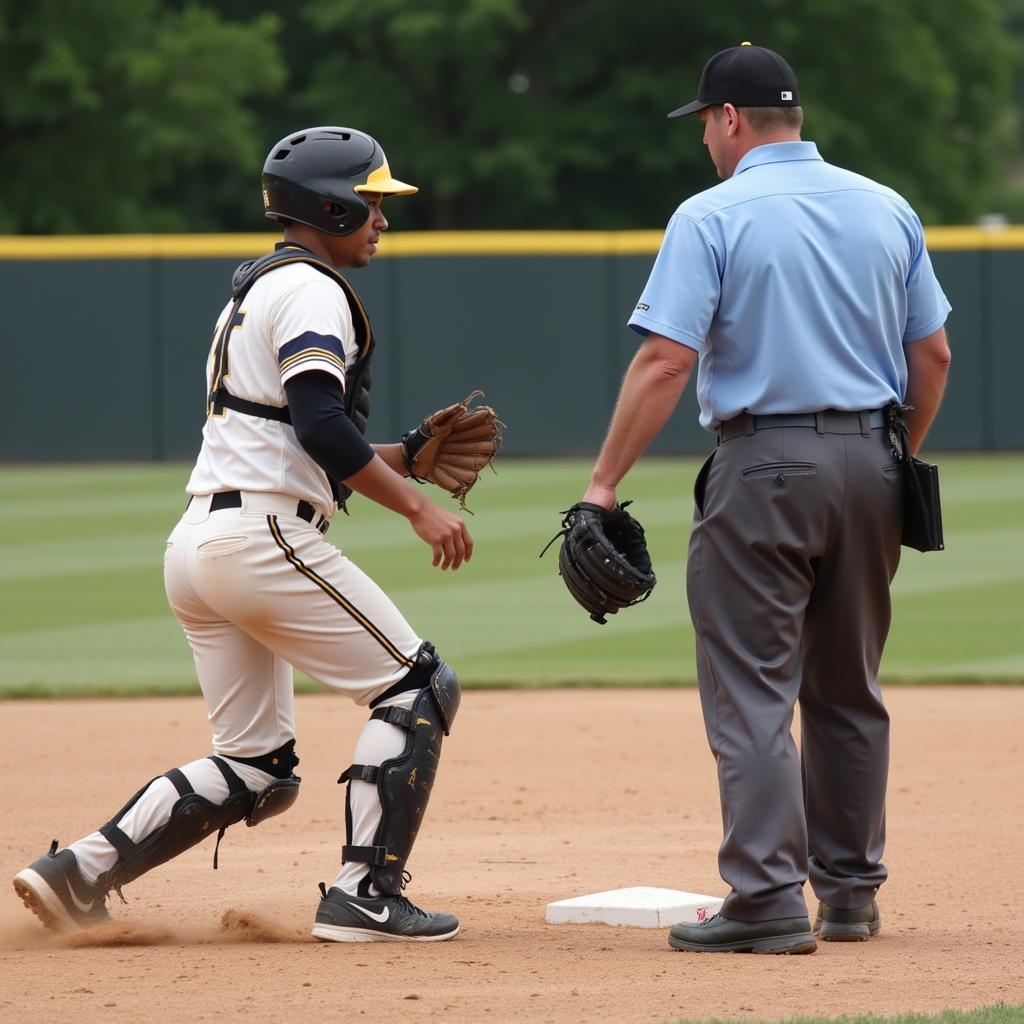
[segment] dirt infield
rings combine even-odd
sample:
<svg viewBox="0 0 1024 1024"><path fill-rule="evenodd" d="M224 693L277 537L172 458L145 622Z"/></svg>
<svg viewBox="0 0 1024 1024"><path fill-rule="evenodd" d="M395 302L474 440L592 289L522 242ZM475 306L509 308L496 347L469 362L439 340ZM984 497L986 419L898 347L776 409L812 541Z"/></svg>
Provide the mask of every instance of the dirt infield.
<svg viewBox="0 0 1024 1024"><path fill-rule="evenodd" d="M715 780L694 690L472 692L466 695L411 867L415 877L408 893L425 907L457 912L464 930L454 942L411 945L318 944L308 936L320 880L332 880L343 835L343 790L335 784L365 717L341 698L318 696L299 699L300 802L287 814L253 829L232 827L220 847L220 870L213 872L210 842L128 887L128 905L111 904L118 923L79 936L50 937L23 908L6 881L0 903L0 1022L228 1021L551 1022L655 1022L716 1016L738 1020L862 1012L933 1011L1024 1000L1024 892L1019 883L1024 847L1024 688L889 690L894 725L887 860L892 877L881 893L883 934L867 944L822 944L814 957L707 956L672 952L663 930L544 924L549 900L622 886L651 885L722 895L715 859L721 829ZM204 711L198 699L3 703L1 874L8 879L56 836L66 843L95 827L148 778L208 750Z"/></svg>

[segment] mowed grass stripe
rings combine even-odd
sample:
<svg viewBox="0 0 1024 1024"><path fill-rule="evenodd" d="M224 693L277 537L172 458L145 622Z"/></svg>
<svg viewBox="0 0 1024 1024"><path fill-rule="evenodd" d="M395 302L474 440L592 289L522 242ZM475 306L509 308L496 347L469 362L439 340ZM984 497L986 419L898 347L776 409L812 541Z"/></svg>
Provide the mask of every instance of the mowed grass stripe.
<svg viewBox="0 0 1024 1024"><path fill-rule="evenodd" d="M467 685L580 683L690 682L694 679L693 642L684 596L685 554L692 507L690 489L701 459L643 459L619 489L645 525L660 581L651 601L597 626L572 602L557 575L557 542L542 560L538 552L560 527L561 514L585 489L589 460L505 461L474 490L467 522L478 544L472 562L455 575L431 568L429 553L401 519L356 497L351 518L339 514L327 536L384 586L420 633L435 641ZM146 692L179 688L195 692L190 654L164 598L161 565L164 542L180 511L189 466L20 467L0 470L4 539L0 544L0 692ZM948 551L926 555L905 551L894 591L894 626L882 678L917 680L969 678L1024 681L1024 455L941 458Z"/></svg>
<svg viewBox="0 0 1024 1024"><path fill-rule="evenodd" d="M997 585L1016 581L1022 588L1020 592L1024 596L1024 522L1014 528L961 529L945 524L946 548L942 553L922 553L903 548L900 568L891 590L896 599L940 590L953 591L984 585Z"/></svg>
<svg viewBox="0 0 1024 1024"><path fill-rule="evenodd" d="M0 547L0 585L47 578L55 582L59 577L65 585L76 587L80 584L73 577L83 574L114 574L127 570L151 570L154 563L162 558L164 542L155 540L152 531L139 531L121 533L116 539L106 536L98 538L81 537L56 539L50 542L37 541Z"/></svg>
<svg viewBox="0 0 1024 1024"><path fill-rule="evenodd" d="M936 679L1024 679L1024 672L1013 669L1024 656L1022 583L1017 581L969 586L956 590L919 591L910 598L893 602L893 624L883 663L883 678L917 679L923 672Z"/></svg>
<svg viewBox="0 0 1024 1024"><path fill-rule="evenodd" d="M190 650L176 619L167 611L162 615L126 617L103 624L94 623L33 631L0 638L0 693L4 696L38 696L125 695L155 693L198 693Z"/></svg>
<svg viewBox="0 0 1024 1024"><path fill-rule="evenodd" d="M694 661L694 639L691 629L677 622L670 625L631 631L626 637L610 630L599 635L589 632L586 636L519 650L511 657L467 653L459 659L459 673L482 685L521 685L528 686L569 685L688 685L695 682Z"/></svg>
<svg viewBox="0 0 1024 1024"><path fill-rule="evenodd" d="M112 624L141 614L170 614L164 594L160 556L154 555L155 566L99 572L36 577L3 583L0 587L0 637L16 636L23 632L77 626ZM0 640L0 661L4 653L6 640Z"/></svg>

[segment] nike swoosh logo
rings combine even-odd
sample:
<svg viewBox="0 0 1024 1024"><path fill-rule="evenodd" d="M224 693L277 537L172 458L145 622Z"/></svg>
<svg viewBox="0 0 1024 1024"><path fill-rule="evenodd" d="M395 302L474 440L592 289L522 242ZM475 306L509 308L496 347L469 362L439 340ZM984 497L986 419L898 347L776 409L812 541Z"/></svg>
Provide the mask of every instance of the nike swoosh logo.
<svg viewBox="0 0 1024 1024"><path fill-rule="evenodd" d="M350 906L374 921L382 924L388 920L389 916L389 908L385 907L382 911L378 913L356 904L350 902Z"/></svg>
<svg viewBox="0 0 1024 1024"><path fill-rule="evenodd" d="M76 906L82 913L87 913L92 911L95 903L95 900L85 903L79 900L69 884L67 888L68 893Z"/></svg>

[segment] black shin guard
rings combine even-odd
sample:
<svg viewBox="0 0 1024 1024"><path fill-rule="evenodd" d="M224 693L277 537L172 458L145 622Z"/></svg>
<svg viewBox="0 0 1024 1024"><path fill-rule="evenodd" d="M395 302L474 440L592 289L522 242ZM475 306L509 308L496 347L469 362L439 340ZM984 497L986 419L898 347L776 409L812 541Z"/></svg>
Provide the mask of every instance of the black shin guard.
<svg viewBox="0 0 1024 1024"><path fill-rule="evenodd" d="M212 834L216 834L218 847L225 830L243 819L250 827L289 808L297 798L300 779L289 771L289 777L277 779L259 792L250 791L222 757L209 755L229 787L228 798L219 805L196 793L181 769L172 769L163 775L175 786L179 797L173 806L168 821L137 843L120 829L119 822L157 779L141 788L110 821L98 830L118 852L119 858L114 867L96 882L116 890L195 845ZM298 761L292 753L293 741L273 754L286 753L291 766ZM213 867L217 867L217 853L215 849Z"/></svg>
<svg viewBox="0 0 1024 1024"><path fill-rule="evenodd" d="M419 693L410 710L395 707L377 708L370 717L407 729L407 740L402 753L378 766L353 765L342 774L338 782L367 781L377 785L383 815L371 847L346 845L341 855L344 862L368 863L373 884L381 893L396 895L401 891L405 867L425 812L434 781L443 738L449 733L460 702L460 688L454 672L435 656L428 683ZM347 814L348 835L351 840L351 816Z"/></svg>

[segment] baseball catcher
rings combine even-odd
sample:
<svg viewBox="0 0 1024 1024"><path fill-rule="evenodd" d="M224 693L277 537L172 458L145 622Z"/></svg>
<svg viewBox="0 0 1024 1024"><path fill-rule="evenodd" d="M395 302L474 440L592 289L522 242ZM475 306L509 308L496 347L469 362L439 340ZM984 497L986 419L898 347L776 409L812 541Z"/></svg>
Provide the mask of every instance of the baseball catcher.
<svg viewBox="0 0 1024 1024"><path fill-rule="evenodd" d="M646 544L643 526L625 510L631 502L625 501L608 510L599 505L586 502L577 503L563 513L562 529L542 551L542 556L558 537L563 537L559 557L559 573L572 596L590 615L596 623L606 624L606 615L646 600L657 583Z"/></svg>
<svg viewBox="0 0 1024 1024"><path fill-rule="evenodd" d="M299 788L292 678L293 664L369 712L345 771L344 846L331 883L322 883L310 934L320 941L448 941L460 932L455 914L420 909L405 894L409 859L427 809L445 737L450 733L461 699L457 675L431 644L420 636L380 586L324 537L333 516L355 492L403 517L433 555L435 568L455 570L472 555L473 541L460 515L439 506L405 478L409 468L463 498L496 450L501 431L490 409L472 407L476 395L429 418L405 444L367 441L374 339L370 318L345 273L368 265L388 224L381 205L392 196L414 195L416 187L393 177L379 142L364 132L337 125L298 130L273 146L263 167L264 210L284 231L273 251L239 266L217 326L206 378L208 400L202 447L188 483L189 503L167 542L164 577L169 602L187 632L213 732L211 753L150 779L107 823L63 849L57 843L17 874L13 886L24 903L48 928L86 928L108 921L107 896L210 837L242 822L252 827L294 805Z"/></svg>
<svg viewBox="0 0 1024 1024"><path fill-rule="evenodd" d="M485 394L479 390L475 390L461 402L443 408L430 415L416 428L405 433L402 438L403 459L412 479L422 483L429 481L446 490L458 501L462 509L468 511L465 502L466 496L479 478L480 471L486 466L491 465L501 446L503 424L490 406L472 404Z"/></svg>

